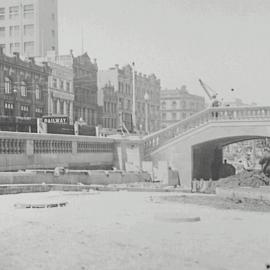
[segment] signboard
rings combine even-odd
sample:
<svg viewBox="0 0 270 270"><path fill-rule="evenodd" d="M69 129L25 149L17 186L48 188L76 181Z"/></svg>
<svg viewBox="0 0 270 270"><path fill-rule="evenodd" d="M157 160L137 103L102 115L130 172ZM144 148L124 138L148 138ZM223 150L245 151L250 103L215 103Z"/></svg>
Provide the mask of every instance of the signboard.
<svg viewBox="0 0 270 270"><path fill-rule="evenodd" d="M66 116L43 116L42 118L44 123L51 124L51 123L54 124L69 124L69 118Z"/></svg>

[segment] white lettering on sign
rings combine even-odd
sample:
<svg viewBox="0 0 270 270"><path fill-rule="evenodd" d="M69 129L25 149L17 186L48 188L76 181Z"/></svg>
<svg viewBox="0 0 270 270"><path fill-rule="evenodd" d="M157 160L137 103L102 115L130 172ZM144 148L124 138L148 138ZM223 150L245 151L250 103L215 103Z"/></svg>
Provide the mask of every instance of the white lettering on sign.
<svg viewBox="0 0 270 270"><path fill-rule="evenodd" d="M63 124L67 124L68 122L68 121L67 117L52 117L48 118L43 118L43 122L46 123L52 123Z"/></svg>

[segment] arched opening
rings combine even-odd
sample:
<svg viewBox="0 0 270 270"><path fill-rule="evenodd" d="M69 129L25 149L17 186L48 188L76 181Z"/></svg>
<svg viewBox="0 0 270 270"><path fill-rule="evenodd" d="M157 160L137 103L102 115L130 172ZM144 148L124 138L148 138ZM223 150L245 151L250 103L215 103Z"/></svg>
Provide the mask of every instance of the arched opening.
<svg viewBox="0 0 270 270"><path fill-rule="evenodd" d="M231 165L235 168L235 172L239 171L236 165L239 160L239 156L234 154L233 158L229 158L228 153L224 156L224 148L237 143L258 140L264 141L266 137L258 136L254 137L250 136L243 136L239 137L230 137L209 141L192 146L192 179L198 179L210 180L208 179L218 180L226 175L223 170L224 166L224 162ZM238 154L242 156L242 160L247 159L247 153L243 152ZM257 154L255 163L258 163L259 156ZM234 147L231 151L234 151ZM229 154L233 154L232 152Z"/></svg>

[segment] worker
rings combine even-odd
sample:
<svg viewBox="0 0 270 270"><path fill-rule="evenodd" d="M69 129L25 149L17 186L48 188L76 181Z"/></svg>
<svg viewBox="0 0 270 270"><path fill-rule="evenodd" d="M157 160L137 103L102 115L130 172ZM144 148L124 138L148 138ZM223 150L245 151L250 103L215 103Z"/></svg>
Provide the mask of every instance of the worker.
<svg viewBox="0 0 270 270"><path fill-rule="evenodd" d="M264 147L264 153L262 157L259 162L259 163L262 167L262 170L264 174L268 177L270 177L270 150L267 146L265 149Z"/></svg>

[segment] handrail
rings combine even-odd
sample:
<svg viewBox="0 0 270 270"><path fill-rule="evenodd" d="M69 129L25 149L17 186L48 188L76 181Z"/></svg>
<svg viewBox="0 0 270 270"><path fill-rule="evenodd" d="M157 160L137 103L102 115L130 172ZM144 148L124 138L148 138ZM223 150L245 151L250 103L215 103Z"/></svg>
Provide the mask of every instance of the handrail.
<svg viewBox="0 0 270 270"><path fill-rule="evenodd" d="M195 128L202 126L209 122L217 122L247 120L270 120L270 106L255 106L227 107L223 107L209 108L195 114L187 118L158 131L143 138L144 142L144 152L146 156L163 145L167 143L172 139L176 137L184 134L188 131Z"/></svg>

